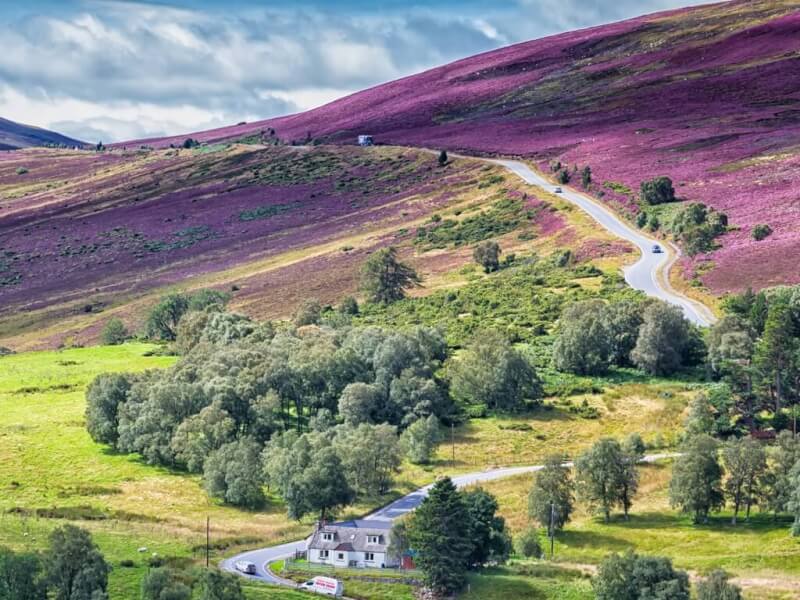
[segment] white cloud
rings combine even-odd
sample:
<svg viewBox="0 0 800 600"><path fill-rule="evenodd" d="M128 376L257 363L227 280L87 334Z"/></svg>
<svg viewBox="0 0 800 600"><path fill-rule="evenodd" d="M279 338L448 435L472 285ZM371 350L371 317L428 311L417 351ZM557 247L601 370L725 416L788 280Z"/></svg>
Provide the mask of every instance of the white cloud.
<svg viewBox="0 0 800 600"><path fill-rule="evenodd" d="M143 135L174 134L312 108L359 89L492 48L558 31L677 4L682 0L618 0L611 6L603 0L519 0L515 3L486 3L487 9L477 10L475 0L460 10L445 1L422 8L414 6L383 12L378 2L372 10L346 13L325 2L288 8L264 8L261 4L239 12L224 12L223 0L217 13L138 2L99 0L85 2L79 12L29 16L14 22L0 23L3 50L0 57L0 116L51 128L92 140L102 134L104 141L117 141Z"/></svg>

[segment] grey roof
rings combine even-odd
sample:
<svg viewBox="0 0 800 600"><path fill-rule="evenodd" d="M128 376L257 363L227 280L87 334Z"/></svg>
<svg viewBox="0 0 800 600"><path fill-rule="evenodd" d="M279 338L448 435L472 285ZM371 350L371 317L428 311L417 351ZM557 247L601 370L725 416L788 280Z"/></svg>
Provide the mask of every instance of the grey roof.
<svg viewBox="0 0 800 600"><path fill-rule="evenodd" d="M375 520L367 520L361 519L321 525L312 535L308 545L308 549L333 550L344 550L347 545L347 551L370 552L386 552L389 542L389 532L391 528L391 522ZM330 541L324 541L322 533L332 533L334 538ZM378 543L368 543L368 536L378 536Z"/></svg>

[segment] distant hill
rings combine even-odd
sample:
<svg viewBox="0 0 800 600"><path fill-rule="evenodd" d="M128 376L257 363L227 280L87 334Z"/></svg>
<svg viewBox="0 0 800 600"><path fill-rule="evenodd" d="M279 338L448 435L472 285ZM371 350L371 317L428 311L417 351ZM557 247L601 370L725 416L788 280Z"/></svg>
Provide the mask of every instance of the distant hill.
<svg viewBox="0 0 800 600"><path fill-rule="evenodd" d="M683 262L688 280L696 277L716 292L800 281L795 257L800 253L800 72L800 8L796 0L739 0L653 15L533 41L483 54L361 92L303 114L192 134L195 139L215 141L274 135L285 141L353 143L358 134L374 134L376 142L458 150L478 154L521 155L535 160L545 167L552 160L593 169L594 192L624 212L635 213L638 187L643 180L665 174L675 181L679 197L710 205L728 214L732 230L721 239L721 249ZM756 242L750 233L756 224L768 224L773 234ZM187 136L146 141L156 147L182 142Z"/></svg>
<svg viewBox="0 0 800 600"><path fill-rule="evenodd" d="M12 150L31 147L54 145L63 145L68 147L85 146L84 142L44 129L32 126L20 124L0 117L0 150Z"/></svg>

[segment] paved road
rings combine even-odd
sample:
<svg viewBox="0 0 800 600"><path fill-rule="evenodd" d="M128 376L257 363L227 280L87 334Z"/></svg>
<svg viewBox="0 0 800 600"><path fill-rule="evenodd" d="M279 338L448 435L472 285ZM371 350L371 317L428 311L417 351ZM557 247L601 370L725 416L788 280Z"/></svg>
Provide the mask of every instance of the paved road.
<svg viewBox="0 0 800 600"><path fill-rule="evenodd" d="M296 551L306 550L306 539L280 545L246 552L224 560L220 565L222 569L259 581L295 587L296 583L277 577L266 569L268 563L294 555ZM413 492L372 513L364 518L387 521L391 521L416 509L427 495L431 486L429 485ZM535 465L494 469L451 477L457 488L471 485L538 471L542 469L544 465ZM236 561L246 561L255 563L257 575L244 575L235 570ZM652 462L677 456L674 452L645 455L641 462ZM565 466L572 467L572 462L566 462Z"/></svg>
<svg viewBox="0 0 800 600"><path fill-rule="evenodd" d="M667 278L669 268L677 257L677 251L672 245L666 246L667 252L656 254L651 251L655 243L665 248L664 243L648 236L625 222L609 209L588 196L566 186L561 186L563 191L559 195L576 205L588 214L603 227L615 235L631 242L639 248L642 256L636 263L625 268L624 273L625 279L631 287L680 307L689 320L701 326L709 326L716 320L712 312L705 306L678 293L670 287ZM558 187L523 163L518 161L498 159L491 161L504 167L516 174L528 183L552 192Z"/></svg>

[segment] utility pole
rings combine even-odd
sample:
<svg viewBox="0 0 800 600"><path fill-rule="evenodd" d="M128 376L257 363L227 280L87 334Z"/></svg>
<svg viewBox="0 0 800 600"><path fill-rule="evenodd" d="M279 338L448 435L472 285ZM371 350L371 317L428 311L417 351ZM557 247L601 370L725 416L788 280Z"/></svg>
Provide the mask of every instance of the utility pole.
<svg viewBox="0 0 800 600"><path fill-rule="evenodd" d="M209 569L209 563L210 541L210 518L211 517L207 516L206 529L206 568Z"/></svg>
<svg viewBox="0 0 800 600"><path fill-rule="evenodd" d="M555 532L554 528L555 518L555 510L554 503L552 500L550 503L550 519L549 526L550 548L550 559L552 560L554 556L554 536Z"/></svg>
<svg viewBox="0 0 800 600"><path fill-rule="evenodd" d="M455 465L455 451L454 430L454 423L451 423L451 443L452 451L451 466L454 467Z"/></svg>

